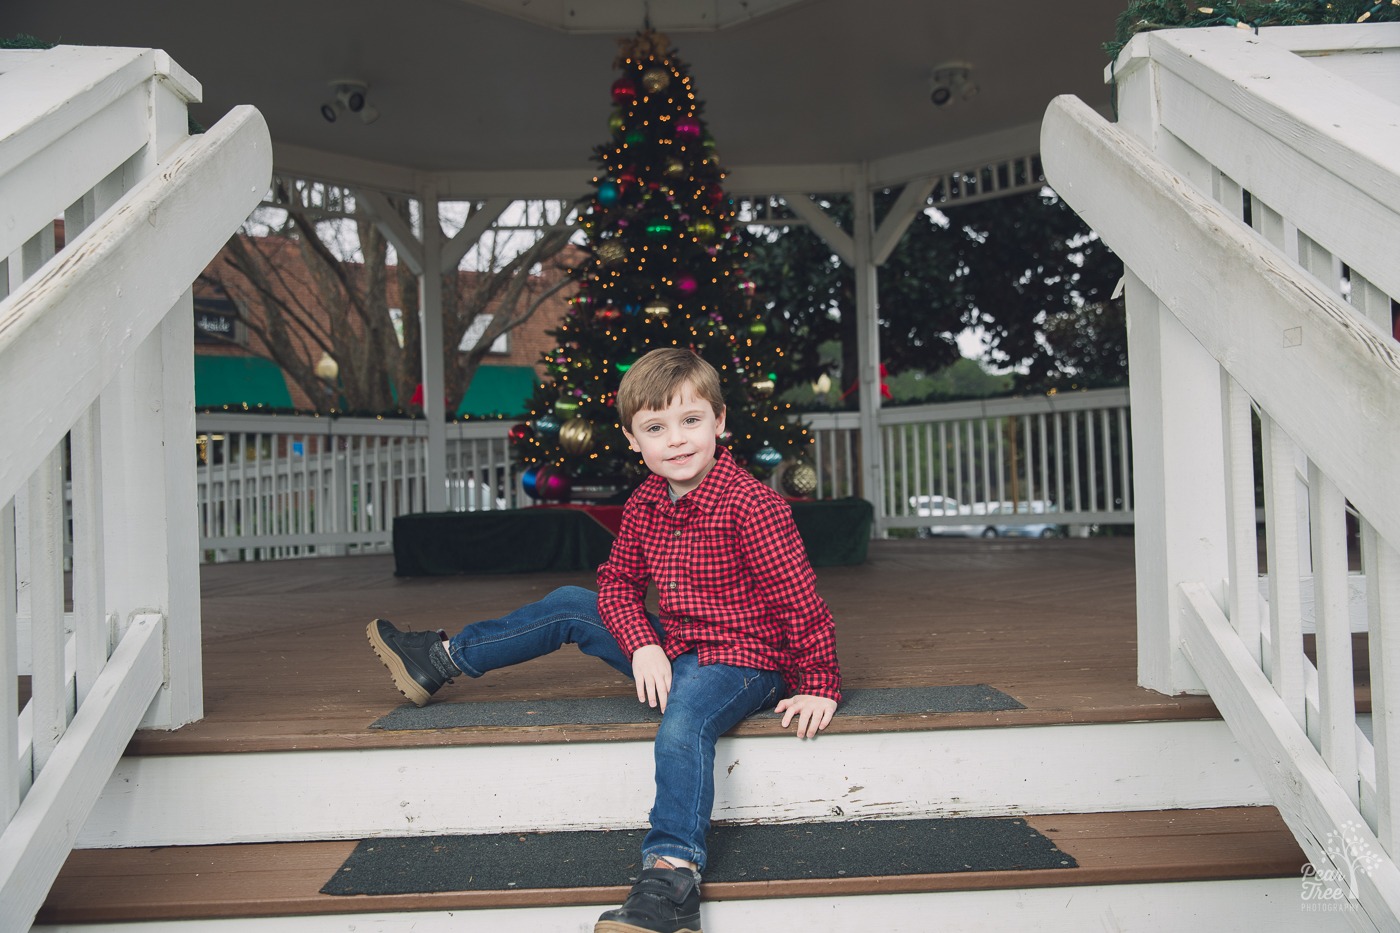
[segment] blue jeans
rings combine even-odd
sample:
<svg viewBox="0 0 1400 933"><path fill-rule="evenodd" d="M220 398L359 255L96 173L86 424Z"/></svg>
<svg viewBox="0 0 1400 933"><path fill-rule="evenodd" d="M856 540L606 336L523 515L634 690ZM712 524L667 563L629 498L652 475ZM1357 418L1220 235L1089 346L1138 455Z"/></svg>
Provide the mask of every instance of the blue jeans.
<svg viewBox="0 0 1400 933"><path fill-rule="evenodd" d="M643 855L680 858L703 868L706 860L705 840L713 804L715 745L718 737L754 712L774 706L784 693L784 679L776 672L721 664L700 665L693 650L672 661L672 687L654 745L656 796L650 815L651 828L643 843ZM447 648L455 664L470 677L547 654L570 642L631 678L631 662L601 620L595 592L579 587L563 587L500 618L473 623L451 638ZM660 621L647 614L660 638Z"/></svg>

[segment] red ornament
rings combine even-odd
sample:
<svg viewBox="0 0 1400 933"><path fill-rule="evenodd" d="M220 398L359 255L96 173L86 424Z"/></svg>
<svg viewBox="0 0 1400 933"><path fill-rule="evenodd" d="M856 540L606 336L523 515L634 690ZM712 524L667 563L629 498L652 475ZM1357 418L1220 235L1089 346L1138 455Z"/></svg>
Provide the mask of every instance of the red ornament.
<svg viewBox="0 0 1400 933"><path fill-rule="evenodd" d="M698 282L692 275L684 275L675 280L675 289L683 295L689 296L694 293L698 287Z"/></svg>
<svg viewBox="0 0 1400 933"><path fill-rule="evenodd" d="M512 442L520 443L530 436L531 430L528 424L524 423L517 423L510 428L509 433L509 437Z"/></svg>
<svg viewBox="0 0 1400 933"><path fill-rule="evenodd" d="M637 90L634 84L628 78L619 78L612 86L611 91L612 99L618 103L627 103L633 101L637 95Z"/></svg>

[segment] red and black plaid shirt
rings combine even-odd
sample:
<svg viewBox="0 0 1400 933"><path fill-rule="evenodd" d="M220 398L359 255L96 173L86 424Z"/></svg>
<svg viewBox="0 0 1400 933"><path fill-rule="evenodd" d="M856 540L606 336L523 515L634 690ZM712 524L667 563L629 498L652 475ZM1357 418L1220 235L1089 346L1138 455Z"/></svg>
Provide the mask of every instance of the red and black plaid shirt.
<svg viewBox="0 0 1400 933"><path fill-rule="evenodd" d="M701 664L722 663L781 672L791 692L840 700L840 677L831 612L816 590L815 578L786 501L735 464L727 450L719 448L715 464L698 487L672 503L666 479L652 474L629 498L609 560L598 568L599 605L602 618L627 655L658 640L643 611L648 582L657 585L666 654L672 659L694 648Z"/></svg>

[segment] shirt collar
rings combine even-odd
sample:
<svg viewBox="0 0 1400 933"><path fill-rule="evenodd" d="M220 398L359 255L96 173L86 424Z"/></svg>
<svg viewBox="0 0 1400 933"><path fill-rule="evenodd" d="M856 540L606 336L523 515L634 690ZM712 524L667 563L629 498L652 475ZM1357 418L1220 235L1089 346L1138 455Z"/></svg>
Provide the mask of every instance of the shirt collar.
<svg viewBox="0 0 1400 933"><path fill-rule="evenodd" d="M719 503L723 493L731 484L739 469L728 450L722 446L717 445L715 462L700 484L680 499L677 504L684 502L707 512L712 511ZM659 475L653 474L636 490L641 501L653 504L669 504L670 499L667 481Z"/></svg>

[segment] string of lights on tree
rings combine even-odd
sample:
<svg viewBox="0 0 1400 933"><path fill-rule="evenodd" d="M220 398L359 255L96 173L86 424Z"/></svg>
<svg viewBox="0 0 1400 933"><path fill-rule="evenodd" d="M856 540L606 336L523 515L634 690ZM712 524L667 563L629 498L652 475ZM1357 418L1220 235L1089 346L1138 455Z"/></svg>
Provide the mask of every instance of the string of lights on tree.
<svg viewBox="0 0 1400 933"><path fill-rule="evenodd" d="M1248 29L1282 26L1400 21L1400 0L1281 0L1238 0L1209 4L1193 3L1180 0L1132 0L1118 19L1115 40L1104 45L1105 50L1115 57L1132 36L1140 32L1171 28L1226 26Z"/></svg>
<svg viewBox="0 0 1400 933"><path fill-rule="evenodd" d="M558 344L544 356L547 377L533 394L529 422L515 425L510 433L526 492L538 499L611 498L629 491L647 475L639 455L629 450L614 406L622 376L641 355L656 347L688 347L714 365L720 375L727 408L725 443L739 464L764 477L785 461L799 461L811 441L805 426L792 422L790 406L776 401L776 365L783 353L773 340L742 264L747 257L733 204L723 189L723 172L688 71L665 36L649 29L621 41L614 67L622 73L612 85L608 141L595 149L594 192L580 214L585 258L570 271L578 287L560 326L549 334ZM816 480L809 464L785 471L788 492L809 495Z"/></svg>

